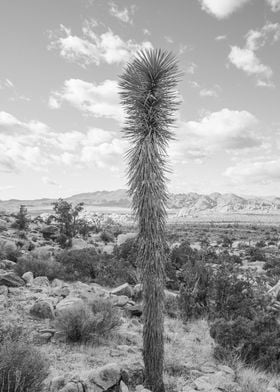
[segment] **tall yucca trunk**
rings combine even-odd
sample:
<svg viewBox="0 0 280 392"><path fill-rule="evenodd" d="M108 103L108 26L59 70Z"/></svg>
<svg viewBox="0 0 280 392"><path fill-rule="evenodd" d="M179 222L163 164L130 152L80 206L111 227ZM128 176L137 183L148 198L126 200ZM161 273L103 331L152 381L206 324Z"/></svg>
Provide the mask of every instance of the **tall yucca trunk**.
<svg viewBox="0 0 280 392"><path fill-rule="evenodd" d="M168 143L172 136L170 127L174 121L174 114L178 105L175 88L178 82L179 74L176 59L169 53L159 50L140 51L127 66L120 78L121 99L127 115L126 124L123 130L124 136L131 142L131 147L127 154L128 163L129 191L132 198L132 206L138 221L139 228L138 239L138 264L141 268L143 287L143 315L144 319L143 340L143 353L145 369L145 385L154 392L164 392L163 377L164 345L163 337L164 283L164 273L166 240L165 236L166 222L166 203L168 197L166 187L166 151Z"/></svg>

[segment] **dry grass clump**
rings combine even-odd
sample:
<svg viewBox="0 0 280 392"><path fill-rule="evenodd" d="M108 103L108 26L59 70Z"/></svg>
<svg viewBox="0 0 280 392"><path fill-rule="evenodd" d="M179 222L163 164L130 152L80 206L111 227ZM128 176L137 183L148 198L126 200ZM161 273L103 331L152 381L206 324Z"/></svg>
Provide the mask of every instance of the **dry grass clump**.
<svg viewBox="0 0 280 392"><path fill-rule="evenodd" d="M209 328L206 320L197 320L187 325L183 324L182 321L174 319L167 319L165 329L166 333L165 340L165 372L171 376L175 376L188 375L190 368L198 368L206 363L213 363L213 341L209 334Z"/></svg>
<svg viewBox="0 0 280 392"><path fill-rule="evenodd" d="M119 311L108 301L101 299L95 301L88 305L84 304L85 305L76 306L68 310L63 311L56 319L56 328L65 333L68 341L73 342L96 342L101 338L107 337L114 329L120 325L121 320Z"/></svg>
<svg viewBox="0 0 280 392"><path fill-rule="evenodd" d="M12 341L8 339L0 345L0 392L38 392L42 391L44 381L48 375L48 364L45 357L35 348L29 344L25 343L20 340Z"/></svg>
<svg viewBox="0 0 280 392"><path fill-rule="evenodd" d="M235 370L236 368L237 381L241 388L241 392L266 392L269 386L279 389L280 385L280 376L275 376L269 373L264 372L252 367L245 367L241 362L237 362Z"/></svg>
<svg viewBox="0 0 280 392"><path fill-rule="evenodd" d="M16 265L15 269L17 273L21 276L26 272L32 271L34 277L43 276L47 276L51 280L62 277L62 272L63 268L62 268L61 264L51 258L40 258L35 254L30 253L30 254L20 257Z"/></svg>

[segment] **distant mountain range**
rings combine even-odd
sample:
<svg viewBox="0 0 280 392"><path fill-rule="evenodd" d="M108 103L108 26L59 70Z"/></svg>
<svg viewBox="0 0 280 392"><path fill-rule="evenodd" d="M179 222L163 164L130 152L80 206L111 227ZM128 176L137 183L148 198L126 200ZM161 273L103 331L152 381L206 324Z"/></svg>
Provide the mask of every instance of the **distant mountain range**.
<svg viewBox="0 0 280 392"><path fill-rule="evenodd" d="M170 194L169 208L178 210L178 216L220 214L231 214L235 213L244 214L280 214L280 197L266 197L268 198L249 196L251 197L242 197L231 193L223 194L217 192L206 195L190 192L191 193ZM92 206L117 207L130 208L130 200L125 189L111 191L101 191L77 194L64 199L73 203L84 202L85 205ZM0 209L15 210L22 204L28 207L37 208L49 206L56 200L54 199L22 200L14 200L0 201Z"/></svg>

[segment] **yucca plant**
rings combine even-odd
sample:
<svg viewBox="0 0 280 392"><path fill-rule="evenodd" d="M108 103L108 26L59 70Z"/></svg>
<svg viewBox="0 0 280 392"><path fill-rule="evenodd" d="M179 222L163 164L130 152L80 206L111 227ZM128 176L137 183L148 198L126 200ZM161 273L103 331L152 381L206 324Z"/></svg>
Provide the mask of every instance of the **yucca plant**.
<svg viewBox="0 0 280 392"><path fill-rule="evenodd" d="M172 138L171 126L175 119L175 112L178 106L176 87L180 76L176 59L171 53L160 50L145 50L138 52L134 58L126 67L120 77L120 92L122 104L126 112L126 121L123 131L123 136L129 141L131 146L126 156L128 163L129 192L132 199L132 207L138 222L138 264L141 268L143 287L143 316L144 320L143 337L143 352L145 371L145 385L154 392L164 392L163 375L164 347L163 337L164 285L164 268L166 257L166 205L168 198L166 186L166 178L167 164L166 160L168 143Z"/></svg>

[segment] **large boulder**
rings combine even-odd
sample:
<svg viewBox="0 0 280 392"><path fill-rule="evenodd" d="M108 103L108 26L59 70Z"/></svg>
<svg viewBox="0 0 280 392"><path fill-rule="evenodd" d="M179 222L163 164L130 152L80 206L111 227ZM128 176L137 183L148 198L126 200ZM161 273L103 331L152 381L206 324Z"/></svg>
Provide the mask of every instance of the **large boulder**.
<svg viewBox="0 0 280 392"><path fill-rule="evenodd" d="M112 290L111 289L111 294L119 296L126 296L130 298L134 297L133 296L133 289L128 283L124 283L124 284L117 287Z"/></svg>
<svg viewBox="0 0 280 392"><path fill-rule="evenodd" d="M33 273L31 271L27 271L29 272L25 272L22 276L22 278L26 283L27 284L32 284L32 283L34 279Z"/></svg>
<svg viewBox="0 0 280 392"><path fill-rule="evenodd" d="M16 265L17 264L13 261L6 259L0 261L0 269L8 270L12 270Z"/></svg>
<svg viewBox="0 0 280 392"><path fill-rule="evenodd" d="M71 311L71 310L76 308L77 307L81 307L84 305L84 301L80 298L76 297L67 297L62 300L56 305L55 314L57 317L65 312Z"/></svg>
<svg viewBox="0 0 280 392"><path fill-rule="evenodd" d="M101 391L106 391L115 386L119 384L121 377L121 369L119 365L115 363L110 363L106 365L95 370L89 372L86 377L84 381L89 391L94 392L99 390L95 387L99 387Z"/></svg>
<svg viewBox="0 0 280 392"><path fill-rule="evenodd" d="M135 238L137 235L137 233L130 232L132 233L120 234L118 235L117 240L117 245L119 246L123 244L123 243L129 239Z"/></svg>
<svg viewBox="0 0 280 392"><path fill-rule="evenodd" d="M19 277L15 272L8 272L1 270L0 271L0 286L4 285L8 287L20 287L25 285L25 284L24 280Z"/></svg>
<svg viewBox="0 0 280 392"><path fill-rule="evenodd" d="M44 288L48 288L50 287L50 283L47 277L45 276L40 276L38 277L37 277L33 280L32 285L33 287Z"/></svg>

